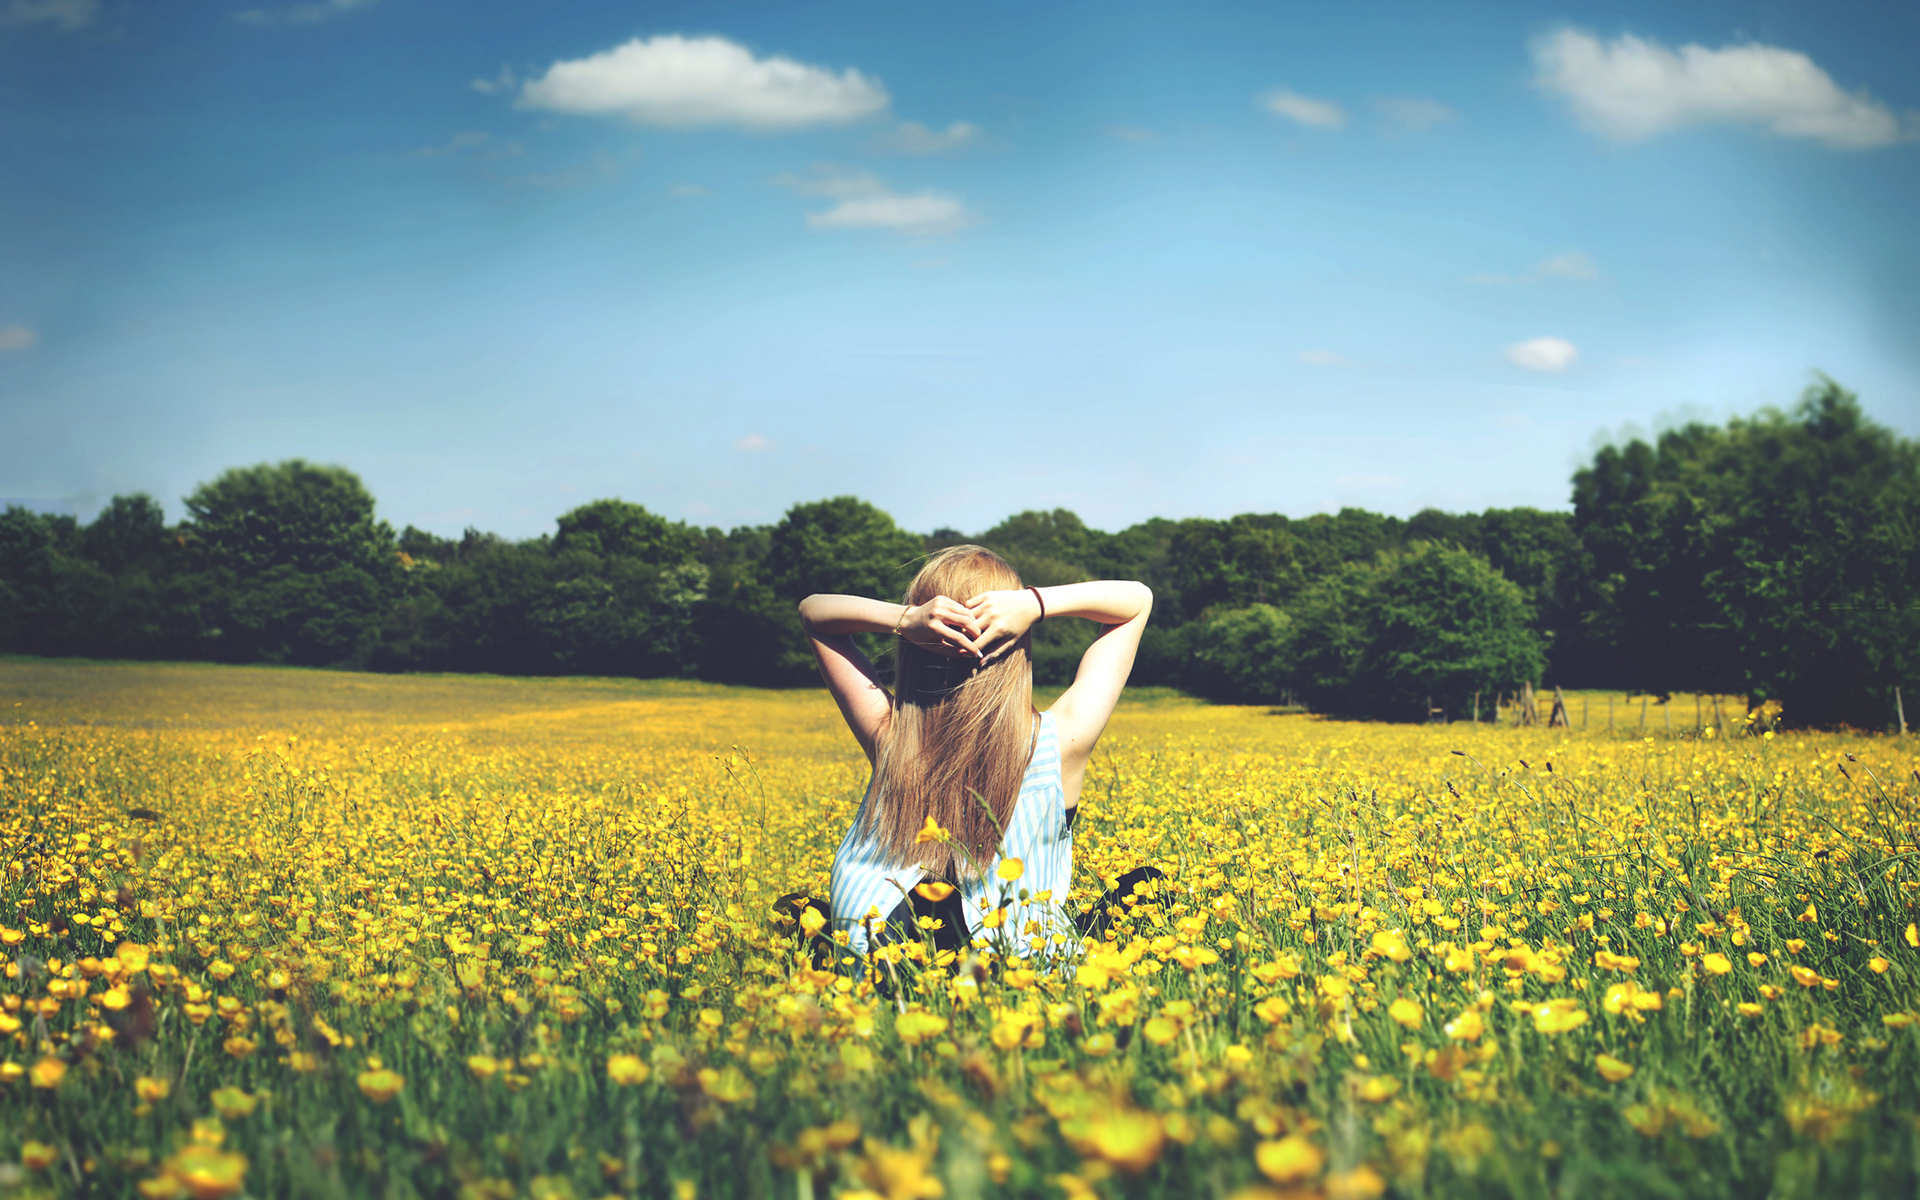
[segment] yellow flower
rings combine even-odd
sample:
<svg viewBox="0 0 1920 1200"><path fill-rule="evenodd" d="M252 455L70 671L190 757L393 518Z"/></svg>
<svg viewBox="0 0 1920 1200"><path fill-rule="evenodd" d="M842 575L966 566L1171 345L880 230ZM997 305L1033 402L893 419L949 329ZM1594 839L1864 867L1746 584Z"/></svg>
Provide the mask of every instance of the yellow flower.
<svg viewBox="0 0 1920 1200"><path fill-rule="evenodd" d="M827 919L816 906L810 905L801 911L799 920L805 935L810 938L816 935L827 925ZM652 1010L654 1006L650 1003L648 1007L649 1015L658 1017ZM664 998L659 1007L664 1011Z"/></svg>
<svg viewBox="0 0 1920 1200"><path fill-rule="evenodd" d="M1010 857L1002 860L996 871L997 877L1004 881L1011 882L1016 881L1022 877L1025 869L1023 860L1016 857Z"/></svg>
<svg viewBox="0 0 1920 1200"><path fill-rule="evenodd" d="M754 1097L754 1088L737 1067L728 1066L718 1070L711 1068L702 1069L697 1074L703 1091L709 1096L723 1103L736 1104Z"/></svg>
<svg viewBox="0 0 1920 1200"><path fill-rule="evenodd" d="M213 1146L198 1143L187 1146L165 1163L169 1173L194 1200L212 1200L236 1194L242 1190L249 1163L245 1155L221 1151Z"/></svg>
<svg viewBox="0 0 1920 1200"><path fill-rule="evenodd" d="M1821 977L1818 972L1795 964L1790 969L1790 974L1796 983L1800 984L1804 988L1811 988L1821 983Z"/></svg>
<svg viewBox="0 0 1920 1200"><path fill-rule="evenodd" d="M356 1080L359 1089L375 1104L385 1104L399 1094L405 1085L404 1077L387 1068L378 1068L360 1073Z"/></svg>
<svg viewBox="0 0 1920 1200"><path fill-rule="evenodd" d="M908 1045L918 1045L945 1032L949 1026L949 1021L944 1016L920 1010L914 1010L897 1016L894 1025L896 1033Z"/></svg>
<svg viewBox="0 0 1920 1200"><path fill-rule="evenodd" d="M219 1116L226 1120L239 1120L251 1115L259 1103L260 1095L251 1095L236 1087L230 1086L213 1091L209 1098Z"/></svg>
<svg viewBox="0 0 1920 1200"><path fill-rule="evenodd" d="M1326 1192L1329 1200L1371 1200L1382 1195L1386 1189L1385 1180L1370 1166L1363 1164L1350 1171L1329 1176L1326 1181Z"/></svg>
<svg viewBox="0 0 1920 1200"><path fill-rule="evenodd" d="M1147 1040L1158 1046L1165 1046L1177 1038L1180 1031L1177 1024L1159 1015L1147 1021L1142 1031Z"/></svg>
<svg viewBox="0 0 1920 1200"><path fill-rule="evenodd" d="M1408 961L1411 957L1411 951L1406 942L1404 934L1395 930L1382 930L1375 932L1372 936L1369 949L1370 953L1398 963Z"/></svg>
<svg viewBox="0 0 1920 1200"><path fill-rule="evenodd" d="M146 1103L155 1103L167 1097L170 1092L170 1079L140 1076L135 1078L135 1090L140 1100Z"/></svg>
<svg viewBox="0 0 1920 1200"><path fill-rule="evenodd" d="M1112 1053L1116 1047L1116 1039L1111 1033L1101 1032L1087 1037L1082 1047L1087 1054L1097 1058L1104 1057Z"/></svg>
<svg viewBox="0 0 1920 1200"><path fill-rule="evenodd" d="M127 942L119 945L115 953L119 968L126 974L133 975L145 971L149 963L149 948L143 944Z"/></svg>
<svg viewBox="0 0 1920 1200"><path fill-rule="evenodd" d="M1883 974L1887 972L1891 965L1890 961L1883 957L1876 955L1870 959L1868 964L1871 970L1877 974Z"/></svg>
<svg viewBox="0 0 1920 1200"><path fill-rule="evenodd" d="M1536 1030L1543 1033L1555 1034L1569 1031L1587 1022L1589 1015L1578 1006L1578 1002L1569 998L1557 998L1535 1006L1532 1011Z"/></svg>
<svg viewBox="0 0 1920 1200"><path fill-rule="evenodd" d="M1360 1082L1356 1088L1356 1093L1362 1100L1372 1103L1381 1103L1391 1098L1400 1090L1401 1084L1399 1080L1390 1076L1370 1076Z"/></svg>
<svg viewBox="0 0 1920 1200"><path fill-rule="evenodd" d="M1736 1005L1736 1011L1743 1017L1751 1018L1761 1016L1764 1010L1762 1005L1750 1002L1741 1002Z"/></svg>
<svg viewBox="0 0 1920 1200"><path fill-rule="evenodd" d="M1904 933L1904 937L1909 946L1915 948L1920 948L1920 923L1909 923Z"/></svg>
<svg viewBox="0 0 1920 1200"><path fill-rule="evenodd" d="M914 891L925 899L936 904L946 900L955 890L951 884L942 881L928 880L916 886Z"/></svg>
<svg viewBox="0 0 1920 1200"><path fill-rule="evenodd" d="M1758 952L1749 952L1746 957L1752 967L1758 968L1763 965L1769 960L1766 954Z"/></svg>
<svg viewBox="0 0 1920 1200"><path fill-rule="evenodd" d="M30 1072L32 1084L35 1088L49 1090L57 1088L69 1069L63 1060L51 1057L43 1057L35 1063Z"/></svg>
<svg viewBox="0 0 1920 1200"><path fill-rule="evenodd" d="M1255 1156L1259 1170L1276 1183L1292 1183L1311 1178L1319 1173L1324 1164L1324 1153L1304 1137L1294 1134L1275 1141L1262 1142L1256 1149Z"/></svg>
<svg viewBox="0 0 1920 1200"><path fill-rule="evenodd" d="M501 1068L499 1061L490 1055L477 1055L468 1056L467 1063L470 1071L476 1078L483 1079L489 1078L498 1072Z"/></svg>
<svg viewBox="0 0 1920 1200"><path fill-rule="evenodd" d="M1393 1001L1388 1008L1388 1015L1396 1022L1404 1027L1411 1029L1420 1027L1424 1021L1424 1007L1410 998L1402 997Z"/></svg>
<svg viewBox="0 0 1920 1200"><path fill-rule="evenodd" d="M1622 1082L1634 1073L1634 1066L1604 1053L1596 1054L1596 1066L1601 1076L1609 1082Z"/></svg>
<svg viewBox="0 0 1920 1200"><path fill-rule="evenodd" d="M1444 1030L1448 1037L1460 1041L1471 1041L1479 1039L1484 1031L1484 1020L1478 1008L1469 1008L1462 1011L1455 1019L1444 1026Z"/></svg>
<svg viewBox="0 0 1920 1200"><path fill-rule="evenodd" d="M1701 956L1701 965L1708 972L1715 975L1724 975L1730 972L1732 968L1732 962L1724 954L1713 952Z"/></svg>
<svg viewBox="0 0 1920 1200"><path fill-rule="evenodd" d="M44 1170L53 1165L58 1159L58 1152L54 1147L37 1141L29 1140L22 1143L21 1154L21 1165L30 1170Z"/></svg>
<svg viewBox="0 0 1920 1200"><path fill-rule="evenodd" d="M1165 1128L1160 1116L1128 1107L1096 1117L1088 1122L1078 1140L1083 1149L1128 1172L1138 1174L1157 1160L1164 1144Z"/></svg>
<svg viewBox="0 0 1920 1200"><path fill-rule="evenodd" d="M931 842L943 843L948 841L950 837L949 831L940 826L932 815L928 815L925 819L923 826L915 835L915 844L923 844Z"/></svg>

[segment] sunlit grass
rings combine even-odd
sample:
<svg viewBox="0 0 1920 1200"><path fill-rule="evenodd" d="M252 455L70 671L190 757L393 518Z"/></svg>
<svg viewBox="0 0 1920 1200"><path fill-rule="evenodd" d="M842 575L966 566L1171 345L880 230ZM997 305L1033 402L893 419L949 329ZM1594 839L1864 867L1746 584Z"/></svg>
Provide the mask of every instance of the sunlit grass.
<svg viewBox="0 0 1920 1200"><path fill-rule="evenodd" d="M1299 1195L1826 1195L1914 1188L1917 828L1920 786L1912 740L1834 734L1751 736L1731 702L1710 735L1677 696L1674 733L1617 697L1613 732L1595 719L1602 696L1567 697L1577 728L1343 723L1141 692L1124 703L1090 773L1076 835L1076 906L1141 862L1167 870L1173 903L1121 920L1114 941L1062 948L1065 964L936 961L916 945L882 968L906 981L885 995L854 967L815 972L768 910L783 892L825 893L831 855L864 785L866 769L826 695L682 683L373 676L285 670L0 661L0 949L7 956L0 1052L1 1192L307 1195L1213 1195L1248 1189Z"/></svg>

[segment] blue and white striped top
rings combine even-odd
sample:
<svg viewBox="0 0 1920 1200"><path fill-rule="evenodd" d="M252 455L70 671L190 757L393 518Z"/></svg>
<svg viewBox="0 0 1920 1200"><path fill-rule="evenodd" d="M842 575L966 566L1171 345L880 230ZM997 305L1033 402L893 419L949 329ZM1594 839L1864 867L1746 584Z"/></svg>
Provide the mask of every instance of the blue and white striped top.
<svg viewBox="0 0 1920 1200"><path fill-rule="evenodd" d="M1005 938L1012 957L1044 952L1048 937L1075 933L1064 909L1072 873L1072 836L1065 815L1058 734L1051 714L1041 713L1034 747L1001 847L980 878L960 881L959 890L971 937ZM871 778L860 809L832 864L830 900L833 930L847 930L851 950L863 956L867 953L867 919L878 925L926 875L917 865L892 865L875 836L859 837L869 806L877 802ZM1002 930L987 930L982 922L1004 896L1012 904ZM1022 859L1025 873L1014 883L998 879L997 870L1006 857ZM1017 902L1022 888L1033 897L1023 904ZM1039 934L1028 931L1028 922L1039 922Z"/></svg>

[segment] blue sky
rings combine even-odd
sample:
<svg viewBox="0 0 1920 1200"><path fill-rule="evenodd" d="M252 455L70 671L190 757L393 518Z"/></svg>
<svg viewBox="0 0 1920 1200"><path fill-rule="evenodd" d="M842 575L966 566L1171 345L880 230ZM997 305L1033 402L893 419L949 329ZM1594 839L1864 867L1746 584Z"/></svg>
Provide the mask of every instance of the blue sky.
<svg viewBox="0 0 1920 1200"><path fill-rule="evenodd" d="M854 492L912 527L979 530L1022 508L1066 506L1105 529L1161 516L1567 504L1569 474L1601 437L1792 402L1818 369L1856 390L1877 420L1920 436L1920 8L1875 3L1654 5L896 4L428 4L412 0L268 0L160 5L127 0L0 0L0 500L88 515L114 493L147 490L168 506L225 467L298 456L357 470L393 524L536 535L573 504L616 495L703 525L771 522L792 502Z"/></svg>

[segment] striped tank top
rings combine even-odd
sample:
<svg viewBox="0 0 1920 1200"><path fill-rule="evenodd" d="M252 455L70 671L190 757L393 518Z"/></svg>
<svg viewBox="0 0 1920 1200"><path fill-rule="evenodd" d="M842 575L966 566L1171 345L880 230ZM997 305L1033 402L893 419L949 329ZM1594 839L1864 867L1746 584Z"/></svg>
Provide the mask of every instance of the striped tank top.
<svg viewBox="0 0 1920 1200"><path fill-rule="evenodd" d="M961 881L958 886L970 936L997 941L1003 934L1013 957L1044 953L1048 939L1057 935L1072 937L1075 929L1064 908L1072 874L1072 837L1065 813L1058 734L1052 716L1042 712L1034 748L1000 848L980 878ZM860 837L869 806L879 802L871 779L857 816L838 849L832 866L830 900L833 930L847 930L852 951L866 955L869 920L876 927L926 875L917 865L892 865L873 833ZM992 931L983 924L1004 893L1011 904L1003 927ZM997 873L1003 860L1020 858L1025 870L1016 882L1001 881ZM1024 903L1017 901L1022 888L1031 897Z"/></svg>

